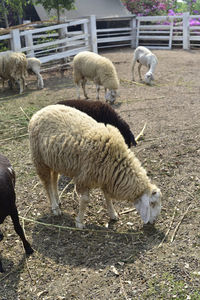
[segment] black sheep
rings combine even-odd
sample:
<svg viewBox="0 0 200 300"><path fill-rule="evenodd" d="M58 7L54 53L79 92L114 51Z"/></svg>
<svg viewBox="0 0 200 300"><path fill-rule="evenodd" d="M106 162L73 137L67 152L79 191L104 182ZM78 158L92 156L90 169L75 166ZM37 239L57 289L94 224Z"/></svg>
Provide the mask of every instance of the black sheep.
<svg viewBox="0 0 200 300"><path fill-rule="evenodd" d="M133 134L131 131L129 126L117 113L109 104L101 102L102 101L82 100L62 100L64 101L60 101L56 104L62 104L68 106L73 107L85 113L90 116L98 122L104 123L106 126L106 124L110 124L116 127L120 132L124 138L125 141L129 148L133 145L136 146L138 142L136 142Z"/></svg>
<svg viewBox="0 0 200 300"><path fill-rule="evenodd" d="M24 249L25 247L26 254L30 254L34 252L30 245L26 239L22 228L19 222L19 218L17 208L15 202L16 198L15 189L14 191L15 183L15 173L9 161L4 155L0 154L0 224L2 224L6 217L9 216L11 217L16 233L19 235L23 243ZM3 272L2 264L0 260L0 272ZM4 239L3 238L3 235L0 231L0 240Z"/></svg>

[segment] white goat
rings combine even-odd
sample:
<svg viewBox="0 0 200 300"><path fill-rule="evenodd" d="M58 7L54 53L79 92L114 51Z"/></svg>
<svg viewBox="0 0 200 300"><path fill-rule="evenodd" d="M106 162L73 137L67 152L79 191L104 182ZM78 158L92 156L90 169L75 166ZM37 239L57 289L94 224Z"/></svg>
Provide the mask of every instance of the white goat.
<svg viewBox="0 0 200 300"><path fill-rule="evenodd" d="M154 80L154 73L156 66L158 62L157 58L150 50L145 47L141 46L140 46L138 47L137 47L134 53L134 55L131 68L132 76L132 80L135 81L134 76L134 68L137 61L139 63L138 67L138 71L140 80L142 80L141 71L142 64L148 68L148 72L145 75L145 83L150 84L151 84L151 81Z"/></svg>

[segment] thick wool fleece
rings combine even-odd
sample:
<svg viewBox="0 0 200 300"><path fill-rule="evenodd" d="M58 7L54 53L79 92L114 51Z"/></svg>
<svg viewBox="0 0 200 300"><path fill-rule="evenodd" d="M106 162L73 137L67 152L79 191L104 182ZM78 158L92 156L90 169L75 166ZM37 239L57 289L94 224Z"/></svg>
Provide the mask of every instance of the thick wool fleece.
<svg viewBox="0 0 200 300"><path fill-rule="evenodd" d="M134 137L133 133L131 131L129 126L120 116L109 104L100 101L86 100L88 101L80 100L62 100L64 101L59 101L58 104L61 104L76 108L77 109L85 113L93 118L98 122L101 122L105 124L109 124L115 126L120 132L124 138L125 141L129 148L133 145L136 146L137 144Z"/></svg>
<svg viewBox="0 0 200 300"><path fill-rule="evenodd" d="M129 149L125 143L123 138L117 129L110 125L105 126L104 124L95 122L95 120L84 113L76 109L62 105L50 105L37 112L31 119L29 125L30 147L34 164L38 173L42 171L45 177L44 171L52 170L70 177L74 179L78 192L82 193L86 190L99 187L112 198L119 199L125 199L132 202L136 201L144 192L150 193L154 187L150 182L146 174L139 161Z"/></svg>
<svg viewBox="0 0 200 300"><path fill-rule="evenodd" d="M95 82L97 84L101 85L110 90L117 90L119 87L119 82L116 70L113 64L109 59L95 53L87 51L84 51L79 53L74 57L73 66L73 71L74 81L77 85L84 78L86 78L90 80Z"/></svg>
<svg viewBox="0 0 200 300"><path fill-rule="evenodd" d="M27 60L25 54L16 52L9 52L6 54L1 56L0 59L1 63L0 64L0 75L4 80L11 79L18 80L22 78L24 80L27 74Z"/></svg>

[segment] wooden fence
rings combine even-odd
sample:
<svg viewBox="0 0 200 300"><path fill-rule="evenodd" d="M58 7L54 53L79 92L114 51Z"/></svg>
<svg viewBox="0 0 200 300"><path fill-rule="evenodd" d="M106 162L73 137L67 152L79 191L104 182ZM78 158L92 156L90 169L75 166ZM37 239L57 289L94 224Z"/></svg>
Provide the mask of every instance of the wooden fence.
<svg viewBox="0 0 200 300"><path fill-rule="evenodd" d="M133 15L128 17L96 20L96 16L75 20L71 20L63 24L49 26L38 28L32 28L28 30L20 30L19 28L12 30L8 34L0 35L0 46L3 41L8 41L10 45L10 50L23 52L29 57L38 57L42 63L72 56L83 50L89 50L95 52L102 48L122 46L129 46L133 48L142 45L154 49L170 49L177 46L187 50L192 46L200 47L200 27L198 24L191 26L191 19L199 19L200 15L191 16L188 12L178 16L139 16L137 17ZM101 22L107 25L103 27L96 26Z"/></svg>

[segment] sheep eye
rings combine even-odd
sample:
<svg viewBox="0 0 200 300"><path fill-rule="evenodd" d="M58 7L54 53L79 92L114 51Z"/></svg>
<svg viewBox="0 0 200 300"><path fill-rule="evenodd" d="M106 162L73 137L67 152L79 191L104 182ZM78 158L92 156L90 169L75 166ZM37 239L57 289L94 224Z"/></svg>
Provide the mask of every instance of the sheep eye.
<svg viewBox="0 0 200 300"><path fill-rule="evenodd" d="M152 194L152 195L156 195L157 191L153 191Z"/></svg>

